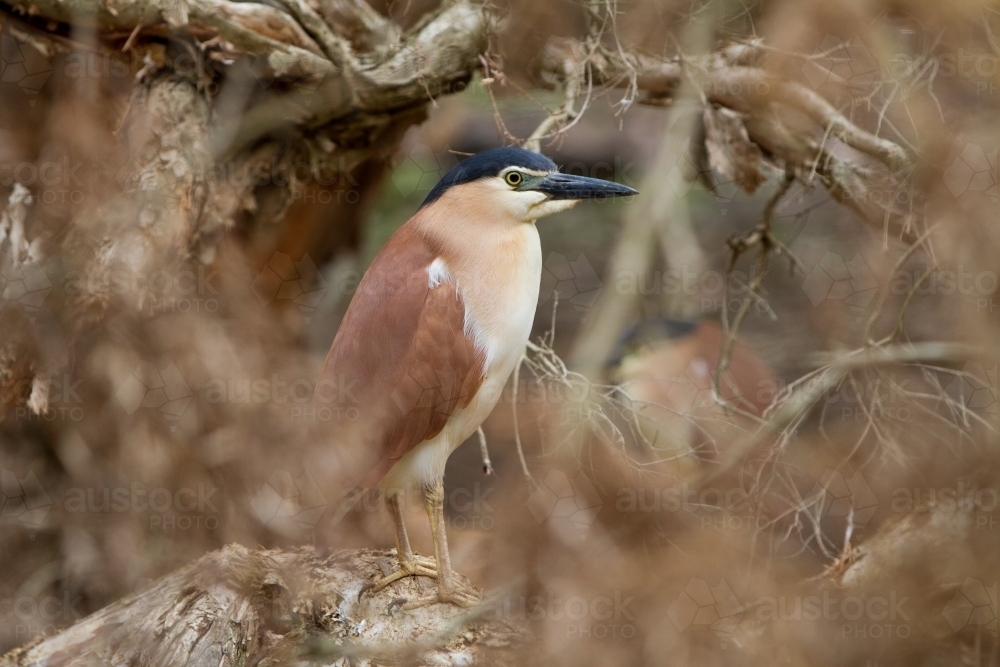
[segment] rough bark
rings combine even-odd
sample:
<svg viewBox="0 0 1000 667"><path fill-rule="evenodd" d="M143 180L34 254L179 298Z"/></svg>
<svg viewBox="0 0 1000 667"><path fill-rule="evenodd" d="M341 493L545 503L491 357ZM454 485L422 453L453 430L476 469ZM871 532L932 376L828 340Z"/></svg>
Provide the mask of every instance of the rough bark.
<svg viewBox="0 0 1000 667"><path fill-rule="evenodd" d="M506 621L487 617L486 609L467 610L440 603L407 612L387 612L390 602L400 596L417 596L430 579L407 579L373 594L358 595L364 584L388 572L396 563L394 551L339 551L323 557L310 547L293 550L255 550L232 544L161 579L140 593L132 594L87 617L57 635L37 639L0 658L0 667L96 665L204 667L281 664L307 659L318 664L423 664L446 665L490 664L490 656L516 644L522 631Z"/></svg>

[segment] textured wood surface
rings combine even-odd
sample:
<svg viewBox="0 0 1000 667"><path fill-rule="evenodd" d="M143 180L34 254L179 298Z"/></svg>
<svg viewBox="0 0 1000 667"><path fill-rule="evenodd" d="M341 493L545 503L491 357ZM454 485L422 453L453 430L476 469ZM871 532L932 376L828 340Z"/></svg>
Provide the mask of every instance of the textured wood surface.
<svg viewBox="0 0 1000 667"><path fill-rule="evenodd" d="M132 594L83 619L57 635L34 640L0 658L0 667L56 665L110 665L190 667L283 664L307 657L318 664L394 663L448 665L491 663L485 651L502 652L517 640L518 629L483 612L439 604L408 612L388 612L389 602L401 596L414 596L433 583L427 579L405 579L377 593L358 597L363 585L395 567L394 551L350 550L321 555L309 547L293 550L263 550L231 545L210 554L165 577L140 593Z"/></svg>

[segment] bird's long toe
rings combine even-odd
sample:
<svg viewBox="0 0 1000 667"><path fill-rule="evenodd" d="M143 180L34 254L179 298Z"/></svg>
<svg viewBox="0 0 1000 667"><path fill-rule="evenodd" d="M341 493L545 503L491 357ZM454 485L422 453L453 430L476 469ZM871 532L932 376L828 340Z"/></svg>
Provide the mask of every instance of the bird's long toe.
<svg viewBox="0 0 1000 667"><path fill-rule="evenodd" d="M470 585L456 584L451 586L439 586L437 590L432 593L414 599L398 598L390 603L388 610L390 614L397 608L407 611L434 604L451 604L463 608L474 607L482 602L482 597L478 589Z"/></svg>
<svg viewBox="0 0 1000 667"><path fill-rule="evenodd" d="M365 593L377 593L392 584L407 577L418 576L437 578L438 572L434 559L420 556L413 556L408 560L400 561L400 567L393 572L375 581L364 585L358 595L359 600Z"/></svg>
<svg viewBox="0 0 1000 667"><path fill-rule="evenodd" d="M453 604L460 607L467 608L474 607L482 602L482 597L479 591L473 587L469 586L470 587L451 590L444 594L439 592L438 598L440 602Z"/></svg>
<svg viewBox="0 0 1000 667"><path fill-rule="evenodd" d="M411 562L422 568L434 571L435 578L437 574L437 563L435 559L431 557L427 557L414 554L411 558Z"/></svg>

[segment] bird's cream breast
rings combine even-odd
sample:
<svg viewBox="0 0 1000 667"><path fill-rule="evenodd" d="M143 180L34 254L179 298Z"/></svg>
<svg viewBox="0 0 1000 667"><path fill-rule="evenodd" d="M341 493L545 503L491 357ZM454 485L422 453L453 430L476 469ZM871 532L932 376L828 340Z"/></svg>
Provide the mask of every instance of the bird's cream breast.
<svg viewBox="0 0 1000 667"><path fill-rule="evenodd" d="M486 375L501 374L503 383L522 353L531 331L537 303L542 269L541 248L536 227L531 224L520 224L504 234L491 235L483 241L493 246L480 256L485 258L480 264L466 263L456 273L456 279L466 307L466 329L486 356Z"/></svg>

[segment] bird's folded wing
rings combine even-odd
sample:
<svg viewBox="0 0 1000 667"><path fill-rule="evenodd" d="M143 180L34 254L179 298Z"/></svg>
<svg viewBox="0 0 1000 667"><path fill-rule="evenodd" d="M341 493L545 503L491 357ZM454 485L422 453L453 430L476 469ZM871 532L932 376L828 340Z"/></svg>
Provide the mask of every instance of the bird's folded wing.
<svg viewBox="0 0 1000 667"><path fill-rule="evenodd" d="M375 485L402 456L422 442L439 434L453 413L469 404L483 381L484 358L465 332L465 307L456 284L447 278L431 281L427 270L437 255L418 234L404 227L387 243L363 278L344 318L323 368L320 381L350 389L337 395L340 433L333 439L337 447L361 447L364 451L353 459L360 461L365 486Z"/></svg>

